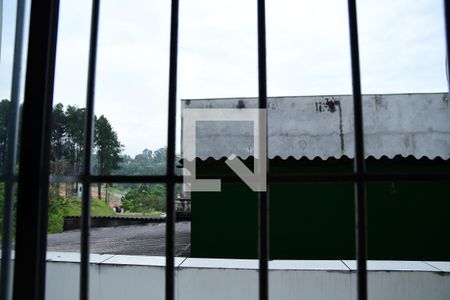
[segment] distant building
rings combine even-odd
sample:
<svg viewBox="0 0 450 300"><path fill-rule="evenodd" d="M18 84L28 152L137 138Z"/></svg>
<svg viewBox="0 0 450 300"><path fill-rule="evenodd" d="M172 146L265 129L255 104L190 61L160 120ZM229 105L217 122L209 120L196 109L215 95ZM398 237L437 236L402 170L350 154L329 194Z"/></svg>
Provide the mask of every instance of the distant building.
<svg viewBox="0 0 450 300"><path fill-rule="evenodd" d="M366 165L369 174L450 172L450 109L447 92L446 93L363 95ZM297 174L313 176L319 174L351 174L353 169L354 145L352 96L329 96L279 97L268 98L268 155L271 175ZM287 259L350 259L355 257L354 191L352 183L340 183L278 183L270 185L270 246L272 258ZM450 241L447 237L450 227L447 214L450 210L450 186L443 182L402 182L386 180L367 184L368 259L419 260L450 260ZM192 257L204 257L257 258L257 195L243 183L222 183L222 192L192 192ZM197 126L196 136L197 174L218 178L223 174L233 174L224 163L224 158L234 153L251 165L253 150L253 131L251 122L199 122ZM191 99L182 101L182 111L192 108L257 108L257 98L229 98L225 99Z"/></svg>

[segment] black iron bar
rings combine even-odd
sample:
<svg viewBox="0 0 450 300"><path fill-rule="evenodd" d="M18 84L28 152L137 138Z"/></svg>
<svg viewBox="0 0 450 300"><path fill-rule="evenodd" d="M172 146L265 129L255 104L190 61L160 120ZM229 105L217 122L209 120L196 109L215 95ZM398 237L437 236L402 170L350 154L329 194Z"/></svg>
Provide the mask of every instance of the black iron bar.
<svg viewBox="0 0 450 300"><path fill-rule="evenodd" d="M51 119L53 95L59 4L59 0L44 0L31 2L26 78L25 83L25 95L22 114L22 123L19 172L18 183L18 195L15 262L13 290L13 298L17 300L45 299L47 223L49 182L49 170Z"/></svg>
<svg viewBox="0 0 450 300"><path fill-rule="evenodd" d="M5 182L9 180L12 180L13 182L17 182L18 178L17 174L15 174L11 177L13 178L8 178L8 177L4 175L0 175L0 182Z"/></svg>
<svg viewBox="0 0 450 300"><path fill-rule="evenodd" d="M450 52L450 5L449 0L444 0L445 19L446 39L446 46L447 62L446 60L447 66L446 64L447 71L448 91L449 93L450 91L450 81L448 77L449 76L450 64L449 58Z"/></svg>
<svg viewBox="0 0 450 300"><path fill-rule="evenodd" d="M355 199L356 247L357 271L357 300L367 300L367 252L366 247L367 243L366 228L366 204L365 175L364 143L363 120L363 113L361 89L360 66L358 36L357 15L356 0L348 0L349 23L351 55L353 107L354 113L355 149L354 169L356 177L355 186Z"/></svg>
<svg viewBox="0 0 450 300"><path fill-rule="evenodd" d="M166 258L165 275L165 300L175 300L175 209L174 191L175 171L175 152L176 130L176 108L177 86L178 38L179 0L172 0L171 12L170 45L169 72L168 116L168 129L167 152L167 157L166 212L166 245L165 254Z"/></svg>
<svg viewBox="0 0 450 300"><path fill-rule="evenodd" d="M91 172L91 154L94 126L94 119L95 85L96 68L97 50L98 34L99 14L100 0L93 0L92 4L90 36L88 69L86 106L85 125L84 156L83 175L83 181L81 223L81 253L80 276L80 300L87 300L89 297L89 265L90 243L90 215L91 197L90 193L91 187L91 183L88 179Z"/></svg>
<svg viewBox="0 0 450 300"><path fill-rule="evenodd" d="M166 185L166 221L166 254L165 285L165 300L175 300L175 234L175 212L174 189L174 183L169 181Z"/></svg>
<svg viewBox="0 0 450 300"><path fill-rule="evenodd" d="M3 13L0 13L0 62L2 59L2 44L3 24ZM0 0L0 11L2 12L4 11L3 6L4 8L3 1L4 0Z"/></svg>
<svg viewBox="0 0 450 300"><path fill-rule="evenodd" d="M259 300L268 300L269 298L268 268L269 252L270 248L269 241L269 189L267 186L267 191L258 193L258 198L259 202L258 209L259 216L258 220L259 236L258 240L259 266ZM257 5L258 41L258 73L259 109L267 109L267 78L266 55L266 33L265 10L265 0L258 0ZM266 166L268 175L269 169L269 164L267 160ZM267 130L267 115L265 125ZM267 157L260 157L259 159L267 159ZM267 140L265 146L267 149Z"/></svg>
<svg viewBox="0 0 450 300"><path fill-rule="evenodd" d="M25 4L24 0L18 0L16 8L16 22L14 46L14 52L12 76L12 80L10 105L8 114L7 151L5 161L5 170L4 168L5 184L3 214L2 243L1 276L0 274L0 299L9 299L11 288L11 254L13 215L14 190L16 185L17 138L18 132L18 124L21 82L22 68L23 40Z"/></svg>
<svg viewBox="0 0 450 300"><path fill-rule="evenodd" d="M399 181L432 182L436 181L445 182L450 181L450 173L404 173L400 174L396 173L379 173L375 174L364 174L363 178L367 182L394 181ZM308 182L352 182L356 181L356 174L323 174L273 175L269 174L267 178L268 183L285 183ZM116 175L107 176L101 175L99 176L89 176L81 181L88 181L92 183L164 183L168 182L183 183L183 176L175 176L171 177L163 175L144 175L140 176ZM77 182L82 177L72 176L52 176L50 178L51 183ZM243 182L241 178L234 176L220 176L221 181L228 183L238 183ZM199 179L208 179L217 177L203 176L198 176Z"/></svg>

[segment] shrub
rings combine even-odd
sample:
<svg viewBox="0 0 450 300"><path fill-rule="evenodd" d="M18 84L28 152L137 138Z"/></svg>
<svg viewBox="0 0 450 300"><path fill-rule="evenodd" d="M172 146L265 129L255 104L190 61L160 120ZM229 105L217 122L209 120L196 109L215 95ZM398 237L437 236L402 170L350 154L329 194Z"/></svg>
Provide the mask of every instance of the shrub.
<svg viewBox="0 0 450 300"><path fill-rule="evenodd" d="M163 185L159 184L154 185L144 184L139 184L141 185L133 186L122 198L122 203L124 207L125 211L143 213L155 211L165 211L165 189Z"/></svg>

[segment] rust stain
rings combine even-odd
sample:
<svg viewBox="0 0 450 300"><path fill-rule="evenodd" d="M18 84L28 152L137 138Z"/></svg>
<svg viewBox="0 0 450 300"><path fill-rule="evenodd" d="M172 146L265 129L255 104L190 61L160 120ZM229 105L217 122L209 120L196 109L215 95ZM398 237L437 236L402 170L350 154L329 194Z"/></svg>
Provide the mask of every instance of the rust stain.
<svg viewBox="0 0 450 300"><path fill-rule="evenodd" d="M376 95L374 96L375 102L375 108L377 112L380 108L383 109L388 109L387 104L387 103L383 97L382 95Z"/></svg>
<svg viewBox="0 0 450 300"><path fill-rule="evenodd" d="M337 107L340 105L340 101L335 99L333 98L335 97L330 98L326 97L324 98L325 102L315 102L316 112L329 112L333 113L337 111Z"/></svg>
<svg viewBox="0 0 450 300"><path fill-rule="evenodd" d="M321 101L315 102L315 103L316 112L323 113L321 112L326 112L335 113L337 110L339 114L339 129L340 143L341 153L344 153L345 144L344 143L343 122L342 117L342 109L340 100L336 99L333 95L331 98L327 97L324 98L325 102Z"/></svg>
<svg viewBox="0 0 450 300"><path fill-rule="evenodd" d="M236 108L240 109L245 108L245 104L243 100L239 100L237 105Z"/></svg>
<svg viewBox="0 0 450 300"><path fill-rule="evenodd" d="M344 151L344 139L343 128L342 113L341 102L336 100L335 103L336 101L339 111L339 134L340 138L341 152L343 155Z"/></svg>

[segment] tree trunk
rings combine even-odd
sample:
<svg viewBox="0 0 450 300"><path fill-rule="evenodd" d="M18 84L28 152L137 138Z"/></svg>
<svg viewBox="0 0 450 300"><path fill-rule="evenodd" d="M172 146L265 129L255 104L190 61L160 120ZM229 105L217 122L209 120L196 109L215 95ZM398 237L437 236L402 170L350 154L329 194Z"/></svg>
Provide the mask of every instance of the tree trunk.
<svg viewBox="0 0 450 300"><path fill-rule="evenodd" d="M68 198L70 194L69 195L70 190L69 185L70 187L70 183L65 183L65 197Z"/></svg>
<svg viewBox="0 0 450 300"><path fill-rule="evenodd" d="M98 183L97 187L98 185L98 199L101 199L101 183Z"/></svg>

